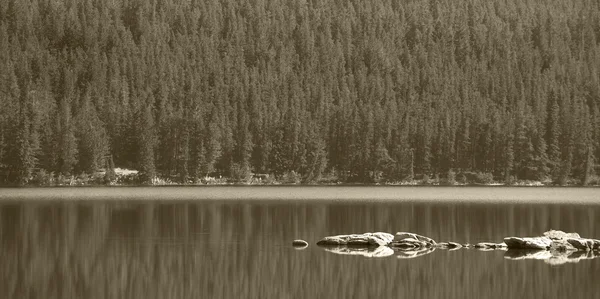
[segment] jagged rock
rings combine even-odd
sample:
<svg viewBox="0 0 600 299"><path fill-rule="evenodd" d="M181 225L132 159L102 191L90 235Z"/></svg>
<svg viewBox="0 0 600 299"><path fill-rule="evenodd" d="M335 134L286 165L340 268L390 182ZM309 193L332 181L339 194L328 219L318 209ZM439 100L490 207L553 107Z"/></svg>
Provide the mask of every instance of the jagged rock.
<svg viewBox="0 0 600 299"><path fill-rule="evenodd" d="M396 242L401 242L407 240L413 239L428 244L429 246L433 246L437 244L436 243L433 239L413 233L405 232L397 232L395 236L393 241Z"/></svg>
<svg viewBox="0 0 600 299"><path fill-rule="evenodd" d="M386 246L370 247L356 247L341 246L337 247L329 247L325 248L326 251L342 255L358 255L366 257L385 257L389 256L394 255L394 250Z"/></svg>
<svg viewBox="0 0 600 299"><path fill-rule="evenodd" d="M578 239L576 238L581 238L579 234L577 233L566 233L562 231L558 230L551 230L544 233L543 232L543 236L550 238L552 240L558 240L572 238Z"/></svg>
<svg viewBox="0 0 600 299"><path fill-rule="evenodd" d="M545 249L543 250L549 249L552 244L552 240L550 238L543 236L545 237L508 237L504 239L504 243L506 244L509 249Z"/></svg>
<svg viewBox="0 0 600 299"><path fill-rule="evenodd" d="M321 240L317 242L317 245L326 246L342 245L357 246L384 246L390 244L394 238L394 236L388 233L377 232L375 233L354 234L348 235L342 235L332 236L326 237Z"/></svg>
<svg viewBox="0 0 600 299"><path fill-rule="evenodd" d="M300 239L296 239L298 240L294 240L292 243L293 246L299 248L304 248L308 247L309 243L305 241Z"/></svg>

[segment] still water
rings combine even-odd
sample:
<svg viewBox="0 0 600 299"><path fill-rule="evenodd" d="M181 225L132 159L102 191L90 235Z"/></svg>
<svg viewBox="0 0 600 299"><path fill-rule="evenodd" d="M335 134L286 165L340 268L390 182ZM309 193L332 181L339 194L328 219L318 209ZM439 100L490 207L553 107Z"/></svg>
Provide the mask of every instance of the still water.
<svg viewBox="0 0 600 299"><path fill-rule="evenodd" d="M474 243L486 241L500 242L505 236L536 236L550 229L579 232L584 237L600 238L600 189L496 188L332 187L193 187L195 188L98 188L0 189L0 298L372 298L377 297L400 298L597 298L600 294L600 258L553 266L541 260L508 260L504 251L483 252L474 249L440 250L412 259L402 259L394 255L383 258L337 255L313 244L326 235L379 231L387 232L408 231L431 237L436 240ZM305 250L296 250L291 245L292 239L305 239L311 244Z"/></svg>

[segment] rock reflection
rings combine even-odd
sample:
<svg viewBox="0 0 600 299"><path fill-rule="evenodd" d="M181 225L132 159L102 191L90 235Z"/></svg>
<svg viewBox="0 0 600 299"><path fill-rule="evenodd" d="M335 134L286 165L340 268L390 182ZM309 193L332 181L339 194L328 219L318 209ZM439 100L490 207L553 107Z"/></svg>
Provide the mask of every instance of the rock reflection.
<svg viewBox="0 0 600 299"><path fill-rule="evenodd" d="M415 258L429 254L436 250L434 249L436 248L424 248L426 249L416 250L399 250L397 256L398 259L410 259Z"/></svg>
<svg viewBox="0 0 600 299"><path fill-rule="evenodd" d="M432 253L436 248L412 249L404 249L392 248L385 246L371 247L349 246L325 246L327 247L322 247L325 251L341 255L353 255L362 256L370 258L375 258L388 257L396 254L397 258L402 259L410 259L415 258Z"/></svg>
<svg viewBox="0 0 600 299"><path fill-rule="evenodd" d="M386 246L370 247L356 247L340 246L335 247L324 247L325 251L330 252L337 254L344 255L357 255L371 258L376 257L374 258L388 257L394 254L394 250Z"/></svg>
<svg viewBox="0 0 600 299"><path fill-rule="evenodd" d="M568 263L577 263L583 260L591 260L600 257L600 255L592 251L566 251L544 250L517 250L511 249L505 252L504 257L505 259L514 260L542 260L546 263L552 265L562 265Z"/></svg>

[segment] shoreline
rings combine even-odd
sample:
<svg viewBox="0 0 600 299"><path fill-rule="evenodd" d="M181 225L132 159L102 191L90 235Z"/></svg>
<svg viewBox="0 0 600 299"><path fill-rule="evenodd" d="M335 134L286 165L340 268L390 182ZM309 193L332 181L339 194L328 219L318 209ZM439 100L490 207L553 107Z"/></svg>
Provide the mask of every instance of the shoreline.
<svg viewBox="0 0 600 299"><path fill-rule="evenodd" d="M198 188L166 186L124 187L116 188L81 187L77 188L53 187L23 188L7 188L0 190L0 202L31 201L168 201L184 202L189 201L260 201L276 203L321 201L327 203L353 202L358 203L418 203L455 204L459 203L476 204L569 204L600 205L600 188L570 188L556 187L538 188L533 192L523 187L492 188L484 186L455 187L451 186L440 186L433 188L425 188L421 186L405 186L401 188L393 188L393 186L298 186L237 186L211 186L207 188Z"/></svg>
<svg viewBox="0 0 600 299"><path fill-rule="evenodd" d="M20 185L9 184L5 185L0 185L0 189L8 189L13 188L17 189L38 188L71 188L94 187L178 187L279 187L345 187L456 187L460 188L479 187L487 187L491 188L500 187L546 188L598 188L600 185L596 184L583 185L579 184L568 184L562 185L558 184L544 183L537 181L519 181L511 184L503 183L494 183L488 184L474 183L454 184L407 182L371 183L345 183L341 182L335 183L287 183L277 182L273 183L257 182L231 182L209 183L191 183L185 184L173 182L148 184L132 183L116 183L110 184L90 183L56 184L40 185L36 184Z"/></svg>
<svg viewBox="0 0 600 299"><path fill-rule="evenodd" d="M296 187L300 188L327 187L381 187L414 188L507 188L537 188L541 189L554 188L568 189L573 188L591 189L600 188L600 185L589 185L585 186L579 185L547 185L491 184L487 185L483 184L460 184L452 185L430 184L393 184L359 183L320 184L287 184L283 183L273 184L256 184L234 183L229 183L225 184L163 184L165 185L137 184L107 185L97 184L75 185L26 185L22 186L16 185L0 185L0 190L5 189L54 189L52 188L61 189L96 188L158 188L197 188L244 187L258 188L267 187Z"/></svg>

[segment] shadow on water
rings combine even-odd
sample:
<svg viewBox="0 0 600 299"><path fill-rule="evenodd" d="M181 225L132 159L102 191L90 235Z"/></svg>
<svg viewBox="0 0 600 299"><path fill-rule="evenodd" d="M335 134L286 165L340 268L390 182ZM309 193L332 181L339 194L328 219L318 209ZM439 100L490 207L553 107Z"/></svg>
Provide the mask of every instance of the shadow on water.
<svg viewBox="0 0 600 299"><path fill-rule="evenodd" d="M0 203L0 289L4 298L127 298L367 298L377 296L423 298L507 298L522 297L559 298L591 298L597 291L596 273L600 273L600 262L593 260L554 267L559 261L545 259L533 252L458 250L436 250L432 252L400 252L371 249L358 252L336 251L345 255L331 254L313 244L326 235L375 231L409 231L432 237L436 240L475 244L484 241L501 241L503 237L537 235L552 228L578 232L583 236L600 238L600 224L596 216L600 211L599 206L529 205L501 205L453 203L397 203L248 201L106 202L13 202ZM311 244L305 250L294 250L290 241L298 238L305 239ZM568 256L571 261L591 258L587 256ZM363 256L386 256L373 259ZM543 258L547 263L536 261Z"/></svg>

